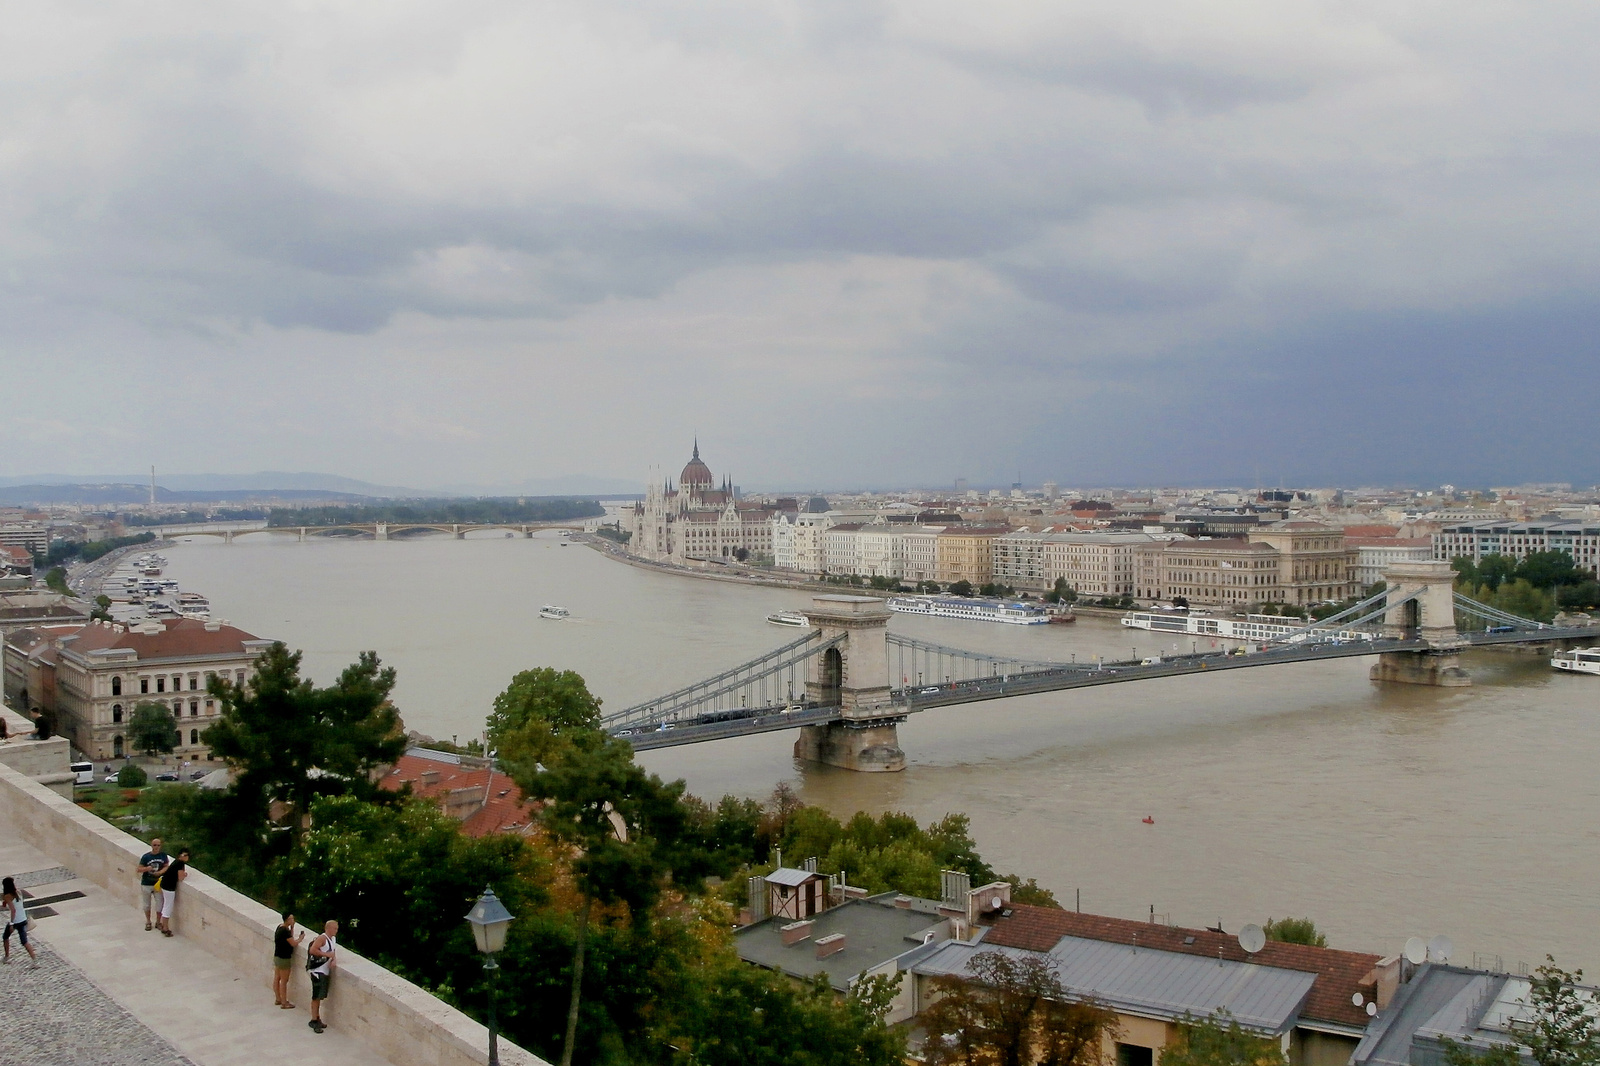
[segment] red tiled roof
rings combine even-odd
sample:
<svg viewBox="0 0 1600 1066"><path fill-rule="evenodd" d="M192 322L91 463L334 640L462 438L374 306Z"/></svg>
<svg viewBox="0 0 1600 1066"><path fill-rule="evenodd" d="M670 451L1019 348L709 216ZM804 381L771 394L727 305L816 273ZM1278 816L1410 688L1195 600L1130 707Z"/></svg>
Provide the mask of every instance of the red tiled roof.
<svg viewBox="0 0 1600 1066"><path fill-rule="evenodd" d="M73 652L109 649L133 649L140 660L223 654L243 654L250 650L243 644L261 639L233 626L215 624L192 618L163 619L161 632L143 632L141 626L127 627L107 623L86 625L67 648Z"/></svg>
<svg viewBox="0 0 1600 1066"><path fill-rule="evenodd" d="M1373 969L1380 960L1378 955L1269 941L1260 952L1247 956L1234 935L1054 909L1013 904L1011 917L999 919L985 936L984 944L1044 952L1051 950L1064 935L1156 949L1264 965L1317 974L1301 1015L1307 1019L1364 1029L1370 1018L1352 1003L1352 994L1359 991L1370 1000L1375 990Z"/></svg>
<svg viewBox="0 0 1600 1066"><path fill-rule="evenodd" d="M474 801L480 805L462 821L462 832L475 837L494 832L523 832L531 824L536 812L535 807L524 799L520 791L506 774L488 767L466 766L406 753L379 782L379 786L395 792L409 782L415 795L443 802L453 793L468 789L475 790L481 798Z"/></svg>

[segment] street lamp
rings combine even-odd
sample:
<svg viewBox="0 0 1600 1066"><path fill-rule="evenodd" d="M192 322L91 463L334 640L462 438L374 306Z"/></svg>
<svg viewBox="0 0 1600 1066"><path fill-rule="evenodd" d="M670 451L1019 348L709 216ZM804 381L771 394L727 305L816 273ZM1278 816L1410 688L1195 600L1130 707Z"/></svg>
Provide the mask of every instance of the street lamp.
<svg viewBox="0 0 1600 1066"><path fill-rule="evenodd" d="M488 887L465 917L472 929L477 948L485 956L484 969L489 975L489 1006L488 1015L489 1049L488 1066L499 1066L495 1010L496 972L499 968L494 956L504 949L507 928L514 918Z"/></svg>

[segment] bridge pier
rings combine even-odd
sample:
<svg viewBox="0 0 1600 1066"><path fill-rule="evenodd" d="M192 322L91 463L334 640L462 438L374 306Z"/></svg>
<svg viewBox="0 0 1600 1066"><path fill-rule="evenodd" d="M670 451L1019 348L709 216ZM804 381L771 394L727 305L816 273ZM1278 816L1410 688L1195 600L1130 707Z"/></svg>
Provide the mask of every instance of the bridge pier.
<svg viewBox="0 0 1600 1066"><path fill-rule="evenodd" d="M1368 675L1372 681L1448 687L1470 687L1472 678L1460 664L1459 650L1467 645L1456 630L1453 591L1455 572L1447 561L1433 560L1393 564L1384 574L1391 602L1415 593L1415 598L1390 608L1384 618L1384 635L1396 639L1422 639L1431 646L1426 650L1382 652Z"/></svg>
<svg viewBox="0 0 1600 1066"><path fill-rule="evenodd" d="M306 527L298 527L297 541L304 542L307 537L307 532Z"/></svg>
<svg viewBox="0 0 1600 1066"><path fill-rule="evenodd" d="M387 524L383 523L379 523L374 526L375 535L375 539L379 541L385 541L389 539L388 528Z"/></svg>
<svg viewBox="0 0 1600 1066"><path fill-rule="evenodd" d="M1439 687L1469 687L1472 683L1470 675L1461 665L1459 653L1452 650L1431 650L1414 652L1383 652L1368 674L1372 681L1424 685Z"/></svg>
<svg viewBox="0 0 1600 1066"><path fill-rule="evenodd" d="M860 723L841 721L802 727L794 748L795 758L861 772L890 772L904 770L905 755L898 742L896 723Z"/></svg>
<svg viewBox="0 0 1600 1066"><path fill-rule="evenodd" d="M887 626L889 613L881 598L827 594L815 596L806 617L828 640L843 636L843 642L811 660L807 667L806 694L815 704L840 707L841 721L802 728L793 750L796 758L862 772L890 772L904 769L906 756L898 744L897 723L905 717L892 708L888 678Z"/></svg>

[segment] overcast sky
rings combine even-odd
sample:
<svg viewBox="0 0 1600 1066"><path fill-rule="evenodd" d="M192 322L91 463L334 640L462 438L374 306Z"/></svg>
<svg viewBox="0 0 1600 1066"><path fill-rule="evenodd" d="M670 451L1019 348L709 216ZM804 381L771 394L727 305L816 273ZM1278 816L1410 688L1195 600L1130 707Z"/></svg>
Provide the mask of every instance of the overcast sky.
<svg viewBox="0 0 1600 1066"><path fill-rule="evenodd" d="M642 480L651 464L677 469L696 433L709 464L749 487L973 483L1332 483L1503 484L1526 480L1598 481L1600 205L1600 8L1590 2L1481 2L762 0L107 4L60 1L7 9L0 68L0 473L321 470L402 486L491 483L576 473Z"/></svg>

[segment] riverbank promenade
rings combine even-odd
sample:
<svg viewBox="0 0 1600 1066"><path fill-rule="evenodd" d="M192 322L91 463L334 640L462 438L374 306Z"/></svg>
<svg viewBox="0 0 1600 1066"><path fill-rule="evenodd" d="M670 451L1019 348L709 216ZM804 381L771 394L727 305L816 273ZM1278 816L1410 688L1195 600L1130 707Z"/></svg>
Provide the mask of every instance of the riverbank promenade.
<svg viewBox="0 0 1600 1066"><path fill-rule="evenodd" d="M0 967L0 999L10 1020L0 1028L0 1062L45 1066L170 1066L303 1066L308 1062L337 1062L344 1066L389 1066L391 1062L339 1027L337 1010L328 1009L329 1029L319 1036L307 1026L309 1002L302 996L293 1012L274 1008L269 982L270 959L263 957L244 967L227 964L185 937L144 931L142 912L113 898L0 826L0 871L17 878L19 887L40 903L30 904L31 940L40 958L36 969L13 935L10 964Z"/></svg>

